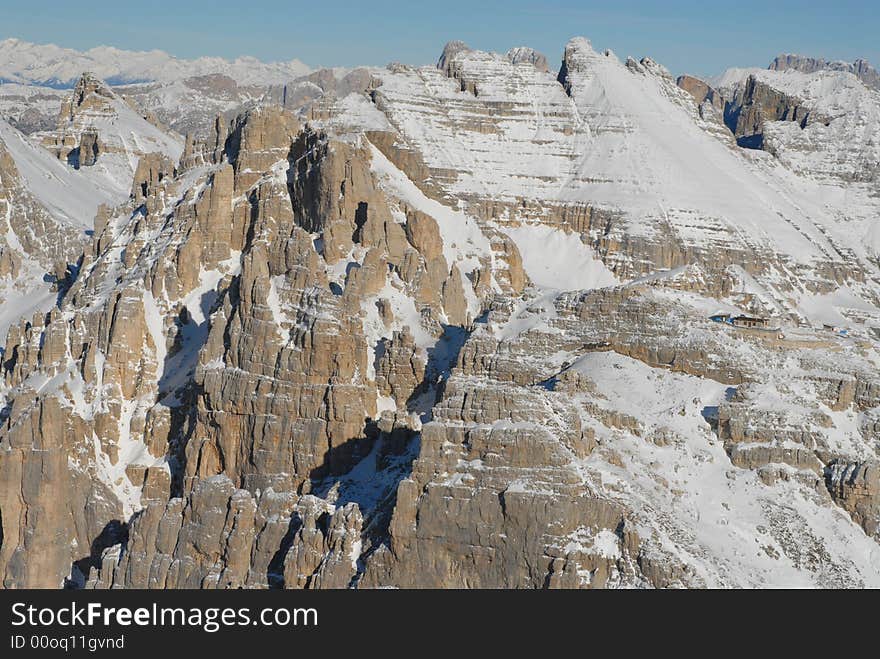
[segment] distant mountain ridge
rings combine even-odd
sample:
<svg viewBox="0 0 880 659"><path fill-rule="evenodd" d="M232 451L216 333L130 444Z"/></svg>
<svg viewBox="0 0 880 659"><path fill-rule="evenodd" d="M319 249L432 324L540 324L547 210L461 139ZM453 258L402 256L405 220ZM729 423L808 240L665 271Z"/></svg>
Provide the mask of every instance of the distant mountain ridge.
<svg viewBox="0 0 880 659"><path fill-rule="evenodd" d="M852 73L868 86L880 90L880 74L867 60L859 58L852 62L840 61L830 61L820 58L815 58L794 54L781 54L772 61L768 68L772 70L782 71L792 69L805 73L812 73L822 70L842 71Z"/></svg>
<svg viewBox="0 0 880 659"><path fill-rule="evenodd" d="M160 50L146 51L130 51L102 45L83 52L50 44L36 44L12 38L0 41L0 81L40 85L64 89L73 88L83 71L91 71L111 85L147 82L164 82L211 74L222 73L242 84L266 85L283 83L309 73L311 68L297 59L286 62L264 62L252 57L240 57L232 60L216 57L203 57L193 60L180 59Z"/></svg>

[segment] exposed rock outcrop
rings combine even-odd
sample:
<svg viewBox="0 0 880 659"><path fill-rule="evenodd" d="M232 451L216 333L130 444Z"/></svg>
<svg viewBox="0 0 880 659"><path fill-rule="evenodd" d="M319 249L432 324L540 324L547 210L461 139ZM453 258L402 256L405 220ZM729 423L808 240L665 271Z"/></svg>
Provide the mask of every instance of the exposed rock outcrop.
<svg viewBox="0 0 880 659"><path fill-rule="evenodd" d="M727 102L721 94L707 83L697 78L687 75L678 76L676 84L690 94L698 104L701 119L718 122L724 125L724 119Z"/></svg>
<svg viewBox="0 0 880 659"><path fill-rule="evenodd" d="M843 507L864 530L869 535L875 538L880 537L880 473L877 462L849 463L841 460L833 462L826 467L825 474L826 483L829 491L836 502Z"/></svg>
<svg viewBox="0 0 880 659"><path fill-rule="evenodd" d="M91 167L100 160L103 166L100 175L102 184L111 190L127 191L138 159L149 153L161 153L176 161L180 157L184 144L178 136L153 120L91 73L84 73L69 96L63 101L54 130L40 134L41 143L59 159L76 168Z"/></svg>
<svg viewBox="0 0 880 659"><path fill-rule="evenodd" d="M772 70L782 71L787 70L795 70L805 73L812 73L823 70L840 71L851 73L857 77L869 87L880 90L880 74L866 59L857 59L853 62L833 61L793 54L786 54L775 57L768 68Z"/></svg>
<svg viewBox="0 0 880 659"><path fill-rule="evenodd" d="M508 51L506 55L507 59L513 64L526 63L533 65L539 70L545 72L549 72L550 70L546 56L539 52L529 47L516 47Z"/></svg>
<svg viewBox="0 0 880 659"><path fill-rule="evenodd" d="M725 108L725 122L735 135L739 144L751 148L762 148L764 143L764 130L765 122L780 121L792 121L804 129L810 121L821 121L800 101L776 90L761 82L754 76L749 76L745 84L734 99Z"/></svg>

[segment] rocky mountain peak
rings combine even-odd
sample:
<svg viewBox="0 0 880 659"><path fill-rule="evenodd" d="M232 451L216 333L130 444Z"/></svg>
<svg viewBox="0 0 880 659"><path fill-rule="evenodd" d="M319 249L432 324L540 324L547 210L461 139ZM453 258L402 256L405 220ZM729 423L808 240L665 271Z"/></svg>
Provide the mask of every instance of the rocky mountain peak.
<svg viewBox="0 0 880 659"><path fill-rule="evenodd" d="M34 135L55 157L76 169L90 168L100 161L102 184L124 196L130 189L138 159L148 153L161 153L177 161L183 148L183 139L163 126L150 113L142 111L135 103L119 94L92 72L84 72L74 87L61 102L55 128Z"/></svg>
<svg viewBox="0 0 880 659"><path fill-rule="evenodd" d="M86 70L81 76L74 87L74 96L81 99L92 93L97 93L103 96L111 97L115 96L108 85L95 74Z"/></svg>
<svg viewBox="0 0 880 659"><path fill-rule="evenodd" d="M880 73L865 59L857 59L852 62L836 61L830 61L820 58L816 58L795 54L784 54L776 56L767 69L776 71L795 70L804 73L812 73L823 70L840 71L851 73L857 77L868 86L874 89L880 90Z"/></svg>
<svg viewBox="0 0 880 659"><path fill-rule="evenodd" d="M674 82L675 79L667 68L650 57L643 57L640 61L641 66L649 73L662 78L669 82Z"/></svg>
<svg viewBox="0 0 880 659"><path fill-rule="evenodd" d="M591 42L586 37L574 37L567 42L565 48L562 63L557 78L569 94L570 93L572 84L572 76L581 73L585 73L589 70L590 64L590 60L599 56L593 49Z"/></svg>
<svg viewBox="0 0 880 659"><path fill-rule="evenodd" d="M291 147L301 127L299 120L289 111L279 106L264 106L250 109L233 120L225 144L225 153L235 172L235 188L238 193L251 187L273 164L284 160L291 151Z"/></svg>
<svg viewBox="0 0 880 659"><path fill-rule="evenodd" d="M450 75L450 62L455 55L461 52L466 52L471 50L467 44L459 40L449 41L445 46L437 63L437 68L443 71L446 75Z"/></svg>
<svg viewBox="0 0 880 659"><path fill-rule="evenodd" d="M762 149L795 171L810 172L815 179L874 182L880 173L880 92L857 77L850 65L789 55L779 57L771 69L731 69L712 81L726 99L725 122L735 134L740 145Z"/></svg>
<svg viewBox="0 0 880 659"><path fill-rule="evenodd" d="M512 64L527 63L534 65L538 70L546 72L550 70L546 56L532 48L528 47L516 47L509 50L506 55L507 58Z"/></svg>
<svg viewBox="0 0 880 659"><path fill-rule="evenodd" d="M119 97L103 81L91 72L84 72L77 82L68 98L62 105L59 121L73 121L76 115L81 111L89 111L107 113L112 113L111 102Z"/></svg>
<svg viewBox="0 0 880 659"><path fill-rule="evenodd" d="M591 40L583 36L576 36L569 39L565 47L563 57L564 61L568 61L570 67L574 70L578 70L576 66L572 66L573 62L579 59L582 61L590 57L598 55L592 44Z"/></svg>

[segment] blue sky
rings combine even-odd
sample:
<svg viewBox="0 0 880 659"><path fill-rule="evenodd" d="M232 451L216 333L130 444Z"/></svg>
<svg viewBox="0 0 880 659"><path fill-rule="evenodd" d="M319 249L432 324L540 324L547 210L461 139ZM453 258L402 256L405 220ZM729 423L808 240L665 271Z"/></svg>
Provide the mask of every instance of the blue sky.
<svg viewBox="0 0 880 659"><path fill-rule="evenodd" d="M503 52L513 45L529 45L545 53L555 68L568 37L586 35L597 49L612 48L620 57L649 55L677 73L714 74L730 66L766 66L776 53L795 52L834 59L865 57L880 65L880 3L876 0L836 0L816 9L803 0L699 0L578 2L571 0L444 1L440 2L369 0L298 1L264 0L148 0L137 2L114 0L38 1L3 0L0 10L0 38L12 37L82 49L102 44L137 50L162 49L180 57L253 55L265 60L300 59L313 66L383 65L391 61L419 64L434 62L446 41L460 38L476 48Z"/></svg>

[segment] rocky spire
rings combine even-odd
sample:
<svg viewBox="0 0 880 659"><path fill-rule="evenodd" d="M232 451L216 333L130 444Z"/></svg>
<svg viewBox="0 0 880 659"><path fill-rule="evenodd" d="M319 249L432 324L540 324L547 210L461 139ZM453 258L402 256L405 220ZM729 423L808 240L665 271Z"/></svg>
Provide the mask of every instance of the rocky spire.
<svg viewBox="0 0 880 659"><path fill-rule="evenodd" d="M72 94L62 105L61 120L73 120L80 108L97 106L104 102L98 99L90 102L90 97L94 94L103 99L110 99L116 96L104 82L94 74L90 72L84 72L75 86Z"/></svg>

